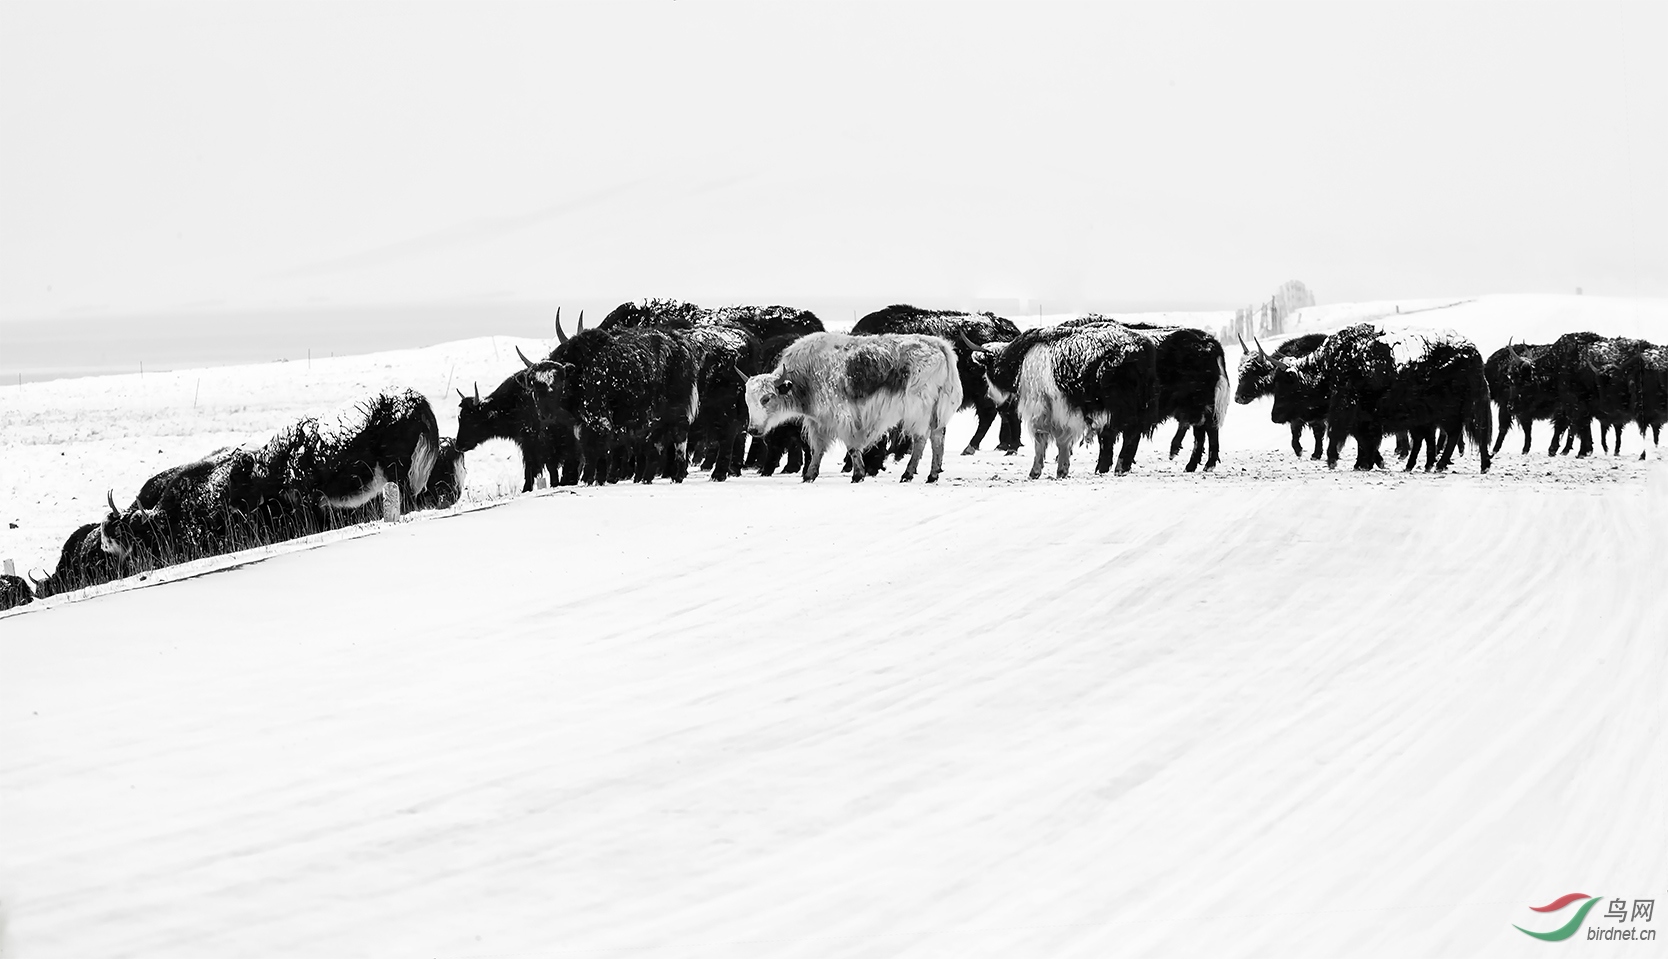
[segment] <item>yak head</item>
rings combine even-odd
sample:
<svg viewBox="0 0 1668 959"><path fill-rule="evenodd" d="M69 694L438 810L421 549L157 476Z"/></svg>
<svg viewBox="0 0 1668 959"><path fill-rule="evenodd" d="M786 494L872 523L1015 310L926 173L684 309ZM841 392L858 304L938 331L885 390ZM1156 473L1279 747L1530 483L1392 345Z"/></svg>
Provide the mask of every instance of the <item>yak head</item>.
<svg viewBox="0 0 1668 959"><path fill-rule="evenodd" d="M1256 399L1273 393L1276 368L1276 363L1253 337L1257 349L1253 351L1240 336L1239 340L1243 353L1238 369L1238 381L1234 399L1237 404L1248 404Z"/></svg>
<svg viewBox="0 0 1668 959"><path fill-rule="evenodd" d="M996 364L1009 343L997 341L974 345L963 336L957 351L959 362L963 348L968 350L967 360L977 375L982 391L991 401L999 406L1007 402L1011 394L998 386L992 374ZM967 382L964 377L964 395Z"/></svg>
<svg viewBox="0 0 1668 959"><path fill-rule="evenodd" d="M750 435L761 436L780 424L804 415L804 388L779 370L774 372L756 375L747 379L745 397L749 418L747 430Z"/></svg>
<svg viewBox="0 0 1668 959"><path fill-rule="evenodd" d="M165 537L166 521L162 511L156 508L131 507L123 513L115 506L112 493L107 492L108 514L98 528L99 542L103 551L118 560L128 559L141 552L156 552Z"/></svg>
<svg viewBox="0 0 1668 959"><path fill-rule="evenodd" d="M991 382L989 366L993 352L998 352L1003 344L994 342L985 344L975 343L963 333L958 332L952 345L956 358L958 375L960 379L965 402L971 403L978 397L985 397L992 403L1000 405L1007 399Z"/></svg>
<svg viewBox="0 0 1668 959"><path fill-rule="evenodd" d="M535 420L547 423L561 418L568 380L573 368L571 363L548 361L533 363L517 347L517 353L526 368L503 381L489 396L483 400L475 383L473 395L467 395L458 390L460 401L455 447L460 452L466 452L493 438L511 438Z"/></svg>

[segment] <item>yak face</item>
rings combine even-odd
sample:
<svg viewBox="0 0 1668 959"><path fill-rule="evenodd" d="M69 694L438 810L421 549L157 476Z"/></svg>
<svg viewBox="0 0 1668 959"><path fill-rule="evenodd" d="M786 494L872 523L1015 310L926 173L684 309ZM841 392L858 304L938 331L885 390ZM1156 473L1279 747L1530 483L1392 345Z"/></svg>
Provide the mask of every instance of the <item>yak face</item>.
<svg viewBox="0 0 1668 959"><path fill-rule="evenodd" d="M1234 400L1238 404L1243 405L1274 392L1276 368L1276 362L1264 353L1247 351L1241 359L1238 369L1238 380Z"/></svg>
<svg viewBox="0 0 1668 959"><path fill-rule="evenodd" d="M99 528L100 545L104 552L119 560L129 559L141 551L154 551L163 538L165 521L159 509L141 508L131 508L125 513L110 512Z"/></svg>
<svg viewBox="0 0 1668 959"><path fill-rule="evenodd" d="M804 411L800 396L800 391L787 376L776 373L754 375L747 380L745 396L749 417L747 430L750 435L761 436L782 423L803 415Z"/></svg>
<svg viewBox="0 0 1668 959"><path fill-rule="evenodd" d="M552 361L529 363L528 368L511 376L483 400L476 385L473 397L458 391L460 401L455 448L461 453L474 449L490 439L514 437L535 420L547 423L560 419L562 412L562 402L572 364Z"/></svg>
<svg viewBox="0 0 1668 959"><path fill-rule="evenodd" d="M985 394L991 401L999 406L1007 402L1011 394L997 386L992 374L996 361L1008 344L1001 342L988 342L970 355L969 360L976 369L979 377L982 381Z"/></svg>

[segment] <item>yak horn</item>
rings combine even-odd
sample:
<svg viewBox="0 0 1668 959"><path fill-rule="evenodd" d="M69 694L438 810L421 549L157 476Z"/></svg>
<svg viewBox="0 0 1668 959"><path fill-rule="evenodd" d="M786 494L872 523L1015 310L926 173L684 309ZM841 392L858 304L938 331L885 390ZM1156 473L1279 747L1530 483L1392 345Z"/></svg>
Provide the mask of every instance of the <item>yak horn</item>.
<svg viewBox="0 0 1668 959"><path fill-rule="evenodd" d="M1269 357L1265 349L1261 347L1260 340L1254 335L1253 340L1259 353L1264 359L1268 359Z"/></svg>
<svg viewBox="0 0 1668 959"><path fill-rule="evenodd" d="M1243 353L1250 353L1250 348L1245 343L1242 335L1236 332L1236 336Z"/></svg>
<svg viewBox="0 0 1668 959"><path fill-rule="evenodd" d="M36 576L33 567L25 572L29 579L34 585L38 591L40 587L45 586L49 577L45 575L38 577Z"/></svg>
<svg viewBox="0 0 1668 959"><path fill-rule="evenodd" d="M532 361L528 360L517 345L515 349L518 356L528 369L532 369L535 365Z"/></svg>
<svg viewBox="0 0 1668 959"><path fill-rule="evenodd" d="M473 383L474 394L474 398L478 404L480 400L478 385L478 381Z"/></svg>
<svg viewBox="0 0 1668 959"><path fill-rule="evenodd" d="M460 388L456 390L456 391L460 397L460 400L466 401L469 400L469 397L462 393Z"/></svg>
<svg viewBox="0 0 1668 959"><path fill-rule="evenodd" d="M576 335L584 332L584 311L581 310L576 331Z"/></svg>
<svg viewBox="0 0 1668 959"><path fill-rule="evenodd" d="M555 332L557 339L560 344L565 344L569 338L563 329L560 320L560 307L558 307L555 322Z"/></svg>
<svg viewBox="0 0 1668 959"><path fill-rule="evenodd" d="M120 513L115 504L113 498L113 490L107 490L107 501L111 514L115 515L119 515Z"/></svg>
<svg viewBox="0 0 1668 959"><path fill-rule="evenodd" d="M964 332L957 331L957 342L970 353L974 353L983 351L983 347L973 342Z"/></svg>

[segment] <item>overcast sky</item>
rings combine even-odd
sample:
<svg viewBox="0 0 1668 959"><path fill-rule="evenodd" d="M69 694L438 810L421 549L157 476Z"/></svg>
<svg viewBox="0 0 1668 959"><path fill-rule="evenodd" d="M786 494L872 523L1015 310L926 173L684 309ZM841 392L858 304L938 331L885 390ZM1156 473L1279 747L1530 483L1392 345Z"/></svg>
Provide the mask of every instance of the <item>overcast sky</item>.
<svg viewBox="0 0 1668 959"><path fill-rule="evenodd" d="M1513 292L1668 296L1668 4L1560 4L748 5L682 1L623 5L4 5L0 13L0 318L208 307L663 295L712 302L848 295L933 302L970 297L1233 306L1301 278L1325 301Z"/></svg>

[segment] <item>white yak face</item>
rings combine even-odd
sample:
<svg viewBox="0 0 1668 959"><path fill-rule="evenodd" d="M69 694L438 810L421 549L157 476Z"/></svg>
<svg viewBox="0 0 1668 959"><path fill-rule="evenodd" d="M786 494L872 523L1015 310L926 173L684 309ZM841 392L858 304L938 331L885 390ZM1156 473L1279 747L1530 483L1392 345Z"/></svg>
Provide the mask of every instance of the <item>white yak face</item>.
<svg viewBox="0 0 1668 959"><path fill-rule="evenodd" d="M791 382L785 377L775 373L754 375L747 380L745 394L749 418L748 432L754 436L762 435L781 423L803 414Z"/></svg>

